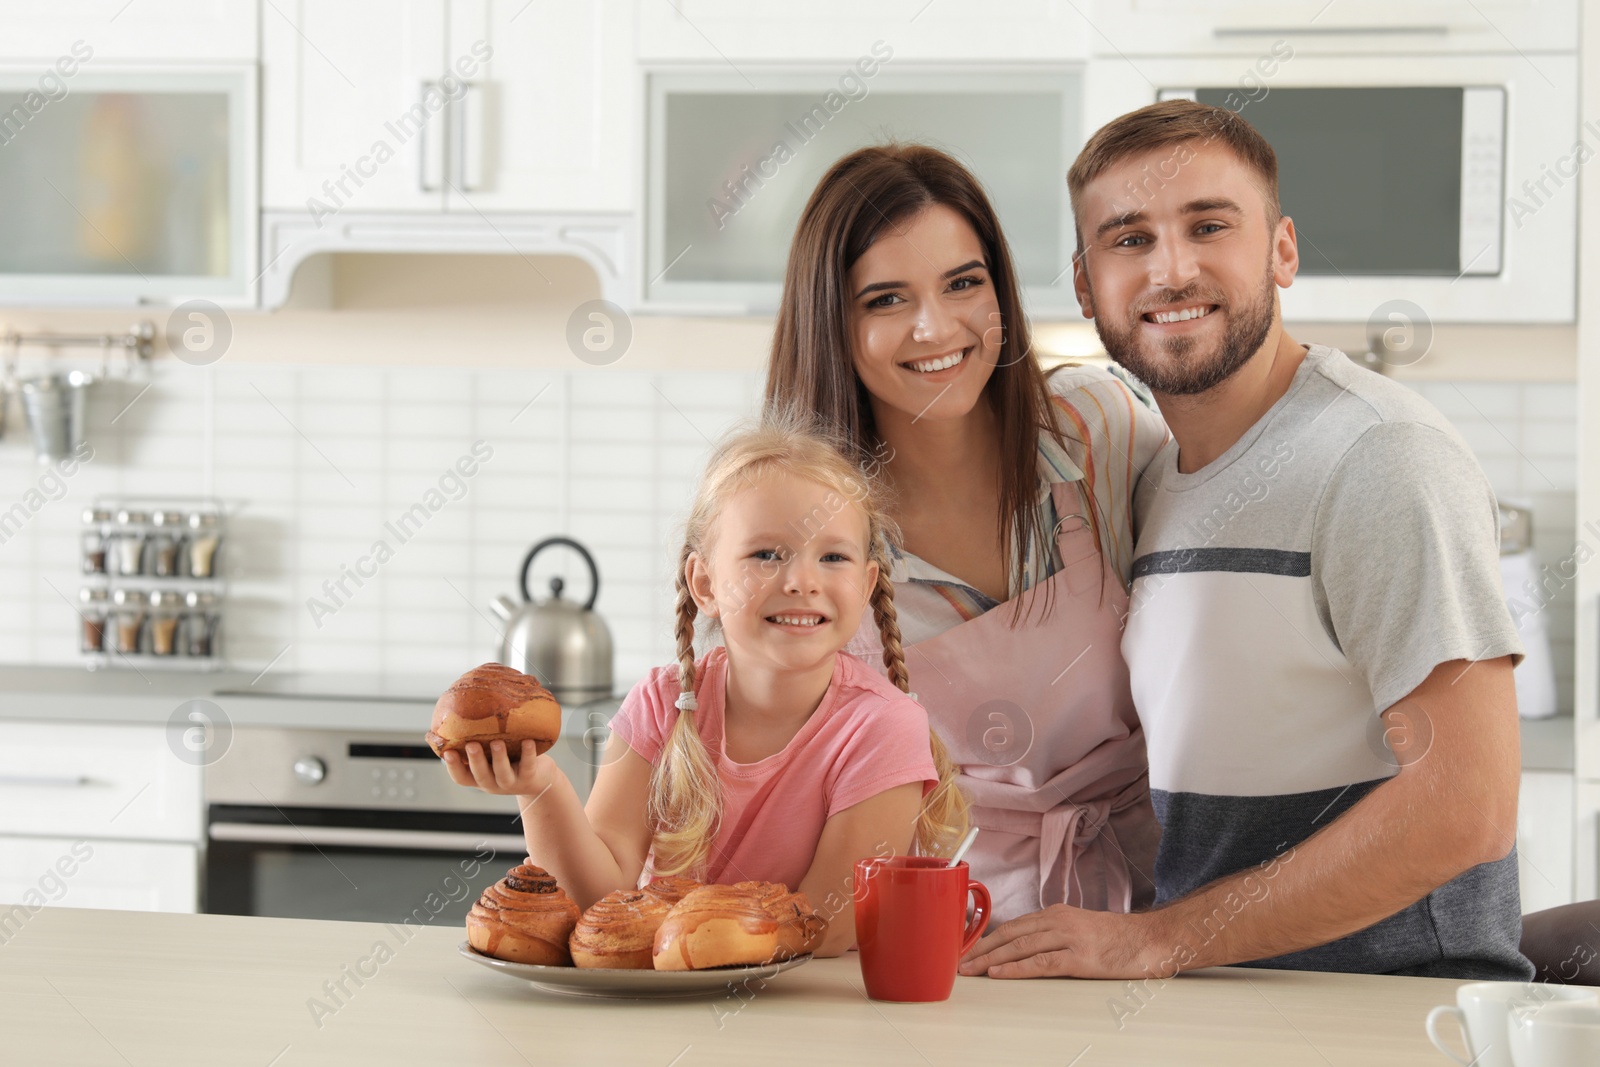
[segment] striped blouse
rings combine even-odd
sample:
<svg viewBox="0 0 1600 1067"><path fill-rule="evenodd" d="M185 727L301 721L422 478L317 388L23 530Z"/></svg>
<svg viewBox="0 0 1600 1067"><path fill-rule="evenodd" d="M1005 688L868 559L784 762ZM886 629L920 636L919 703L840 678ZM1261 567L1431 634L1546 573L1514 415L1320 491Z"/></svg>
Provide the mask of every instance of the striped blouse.
<svg viewBox="0 0 1600 1067"><path fill-rule="evenodd" d="M1064 449L1046 434L1039 435L1039 507L1043 530L1054 531L1058 521L1050 484L1083 480L1096 505L1101 545L1126 586L1129 581L1134 545L1133 498L1138 479L1169 437L1159 414L1135 395L1117 375L1096 366L1070 365L1053 373L1048 379L1054 413L1068 443ZM947 629L977 617L1000 603L960 579L897 547L891 546L895 600L903 640L906 645L935 637ZM1059 550L1054 537L1041 545L1031 536L1020 586L1014 571L1009 575L1011 598L1061 569ZM874 663L882 647L868 613L861 631L846 649Z"/></svg>

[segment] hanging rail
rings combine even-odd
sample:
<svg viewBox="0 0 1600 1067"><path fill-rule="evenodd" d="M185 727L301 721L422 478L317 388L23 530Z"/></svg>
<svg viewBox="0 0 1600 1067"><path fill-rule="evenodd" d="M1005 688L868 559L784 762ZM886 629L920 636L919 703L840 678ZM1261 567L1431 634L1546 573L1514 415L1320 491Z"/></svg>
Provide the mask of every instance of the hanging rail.
<svg viewBox="0 0 1600 1067"><path fill-rule="evenodd" d="M34 346L50 348L93 348L103 351L117 349L143 360L151 358L155 329L153 323L146 320L135 324L125 334L82 334L22 333L9 329L0 334L0 344L10 348L14 353L23 346Z"/></svg>

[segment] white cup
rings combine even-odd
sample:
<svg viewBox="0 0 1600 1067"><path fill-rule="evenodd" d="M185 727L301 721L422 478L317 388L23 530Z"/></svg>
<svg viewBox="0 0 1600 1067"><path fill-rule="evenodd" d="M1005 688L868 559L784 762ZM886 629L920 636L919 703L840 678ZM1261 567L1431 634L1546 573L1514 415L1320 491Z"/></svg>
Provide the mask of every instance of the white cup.
<svg viewBox="0 0 1600 1067"><path fill-rule="evenodd" d="M1600 1000L1588 1002L1575 1001L1546 1004L1526 1013L1513 1012L1508 1027L1509 1043L1513 1064L1517 1067L1589 1067L1600 1062Z"/></svg>
<svg viewBox="0 0 1600 1067"><path fill-rule="evenodd" d="M1443 1005L1433 1008L1427 1017L1426 1032L1436 1048L1464 1067L1516 1067L1510 1053L1508 1031L1513 1011L1519 1021L1534 1017L1545 1007L1557 1002L1587 1002L1592 1005L1599 1003L1596 990L1582 987L1535 983L1505 982L1477 982L1458 987L1455 1006ZM1445 1016L1454 1016L1462 1030L1470 1059L1463 1059L1447 1046L1438 1032L1439 1023Z"/></svg>

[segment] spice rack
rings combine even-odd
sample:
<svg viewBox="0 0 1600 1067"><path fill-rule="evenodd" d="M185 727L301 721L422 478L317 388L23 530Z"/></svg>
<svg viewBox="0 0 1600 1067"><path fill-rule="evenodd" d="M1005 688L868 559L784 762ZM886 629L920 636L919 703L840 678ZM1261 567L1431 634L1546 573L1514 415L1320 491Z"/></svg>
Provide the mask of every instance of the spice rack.
<svg viewBox="0 0 1600 1067"><path fill-rule="evenodd" d="M82 513L81 560L84 584L79 592L80 650L89 669L109 667L203 670L220 669L224 664L219 650L226 585L220 571L227 511L221 501L209 498L99 498Z"/></svg>

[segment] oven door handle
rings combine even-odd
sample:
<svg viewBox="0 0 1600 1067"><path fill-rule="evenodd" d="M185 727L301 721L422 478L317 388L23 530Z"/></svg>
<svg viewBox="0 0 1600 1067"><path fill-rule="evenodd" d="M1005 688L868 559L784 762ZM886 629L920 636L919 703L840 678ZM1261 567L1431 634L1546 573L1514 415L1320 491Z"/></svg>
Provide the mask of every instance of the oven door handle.
<svg viewBox="0 0 1600 1067"><path fill-rule="evenodd" d="M276 844L299 844L396 849L410 851L451 850L473 850L484 845L519 856L526 854L526 843L520 835L416 830L386 830L363 828L312 826L307 827L221 822L209 825L208 835L211 840Z"/></svg>

